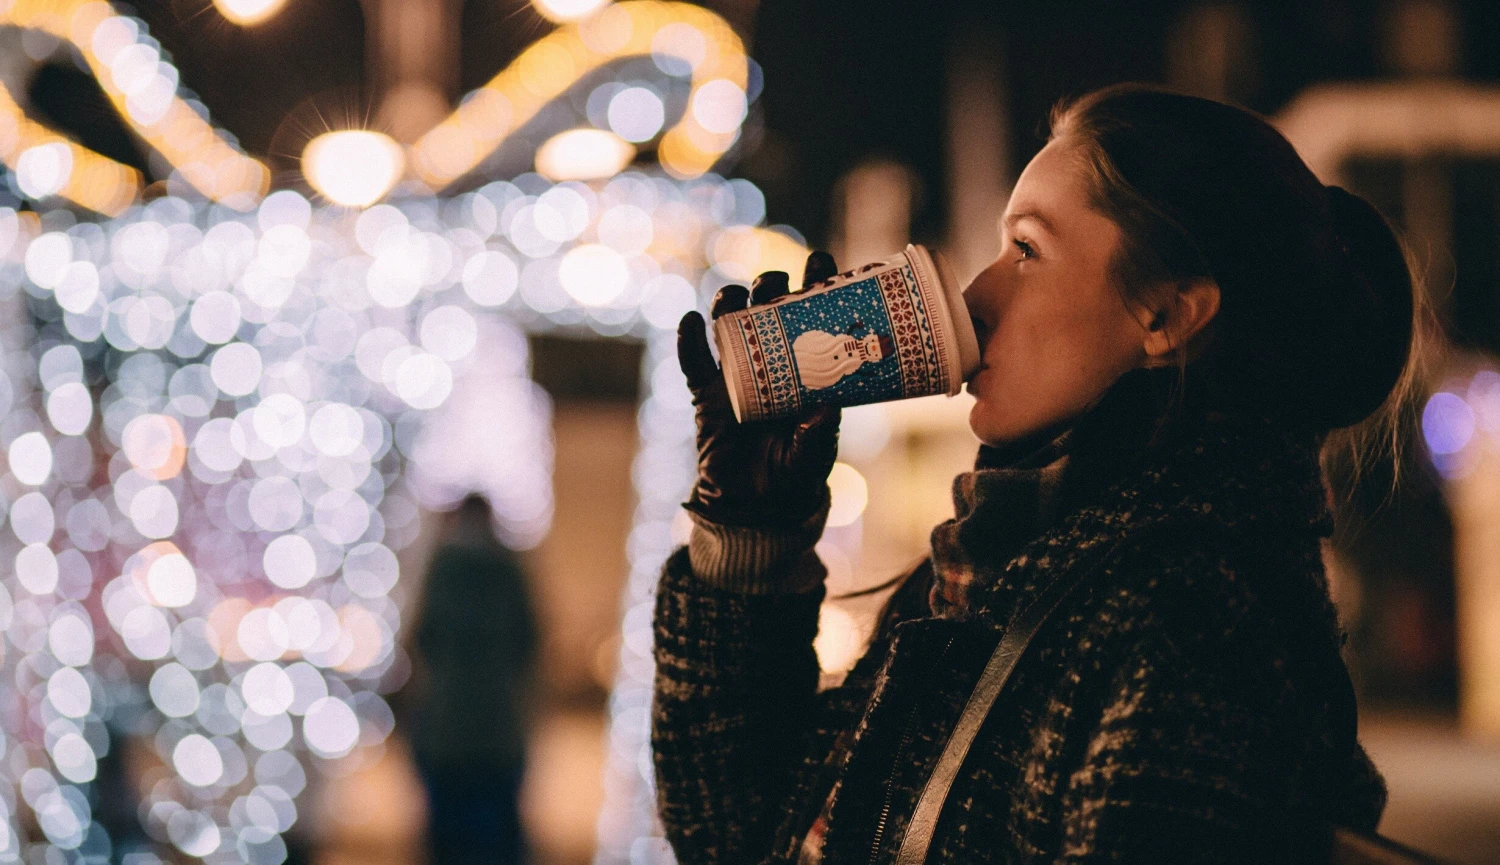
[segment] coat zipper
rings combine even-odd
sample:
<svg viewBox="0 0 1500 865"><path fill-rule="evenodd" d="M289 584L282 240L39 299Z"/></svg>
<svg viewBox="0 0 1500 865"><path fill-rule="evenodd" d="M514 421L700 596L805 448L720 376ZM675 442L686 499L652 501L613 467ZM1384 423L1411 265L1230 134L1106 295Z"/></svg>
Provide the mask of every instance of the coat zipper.
<svg viewBox="0 0 1500 865"><path fill-rule="evenodd" d="M914 736L914 723L921 704L919 700L914 702L905 723L902 737L894 756L891 770L886 780L884 800L872 842L869 861L870 865L876 865L879 851L888 822L892 804L895 777L901 761ZM937 660L941 662L951 647L954 638L949 637Z"/></svg>

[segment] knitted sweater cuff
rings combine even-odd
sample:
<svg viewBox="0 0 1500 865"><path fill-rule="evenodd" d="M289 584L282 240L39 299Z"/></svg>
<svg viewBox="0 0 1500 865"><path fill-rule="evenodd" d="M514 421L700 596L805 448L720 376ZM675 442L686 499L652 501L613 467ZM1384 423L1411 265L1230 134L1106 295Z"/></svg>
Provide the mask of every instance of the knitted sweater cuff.
<svg viewBox="0 0 1500 865"><path fill-rule="evenodd" d="M777 530L725 525L710 521L692 510L687 511L693 524L688 542L688 557L693 574L702 582L717 589L754 595L809 592L821 586L827 572L813 549L820 537L828 514L827 503L798 527L787 530Z"/></svg>

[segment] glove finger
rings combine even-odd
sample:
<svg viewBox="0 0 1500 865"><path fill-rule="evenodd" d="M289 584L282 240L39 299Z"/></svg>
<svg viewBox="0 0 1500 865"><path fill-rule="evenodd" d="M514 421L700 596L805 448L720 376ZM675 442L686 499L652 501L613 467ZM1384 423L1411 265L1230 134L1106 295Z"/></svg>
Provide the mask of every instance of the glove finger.
<svg viewBox="0 0 1500 865"><path fill-rule="evenodd" d="M777 298L788 294L790 290L788 273L781 271L769 271L760 274L753 283L750 296L752 305L759 305L768 303Z"/></svg>
<svg viewBox="0 0 1500 865"><path fill-rule="evenodd" d="M706 328L702 315L694 310L685 314L679 322L677 347L680 366L687 380L688 387L695 392L712 383L720 375L708 344Z"/></svg>
<svg viewBox="0 0 1500 865"><path fill-rule="evenodd" d="M721 287L715 295L710 308L712 318L716 319L727 313L738 311L746 308L749 298L749 291L744 286L732 284Z"/></svg>
<svg viewBox="0 0 1500 865"><path fill-rule="evenodd" d="M838 406L828 405L820 405L811 410L798 424L792 435L793 450L802 458L816 463L824 459L831 459L836 451L838 431L841 420L841 410Z"/></svg>
<svg viewBox="0 0 1500 865"><path fill-rule="evenodd" d="M809 254L805 267L803 281L804 287L836 276L839 271L832 255L826 251L816 250Z"/></svg>

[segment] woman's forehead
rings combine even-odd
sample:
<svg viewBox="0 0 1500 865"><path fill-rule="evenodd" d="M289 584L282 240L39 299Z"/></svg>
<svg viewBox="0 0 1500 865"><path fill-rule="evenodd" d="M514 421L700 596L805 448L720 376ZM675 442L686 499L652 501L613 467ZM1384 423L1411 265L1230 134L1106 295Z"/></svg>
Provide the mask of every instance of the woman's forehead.
<svg viewBox="0 0 1500 865"><path fill-rule="evenodd" d="M1076 144L1055 138L1031 160L1019 178L1008 203L1005 217L1008 223L1025 218L1035 219L1045 229L1055 233L1066 220L1091 206L1081 157Z"/></svg>

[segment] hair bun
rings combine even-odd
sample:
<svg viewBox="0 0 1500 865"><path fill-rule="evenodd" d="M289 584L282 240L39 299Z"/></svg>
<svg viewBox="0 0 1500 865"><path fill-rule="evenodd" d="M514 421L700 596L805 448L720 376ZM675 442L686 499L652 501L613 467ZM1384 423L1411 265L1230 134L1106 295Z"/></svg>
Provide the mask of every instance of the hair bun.
<svg viewBox="0 0 1500 865"><path fill-rule="evenodd" d="M1336 185L1325 186L1330 222L1335 241L1330 270L1330 294L1336 308L1326 322L1329 328L1327 344L1327 427L1334 428L1356 424L1380 407L1397 383L1406 364L1413 337L1414 304L1413 284L1403 249L1388 221L1368 201Z"/></svg>

